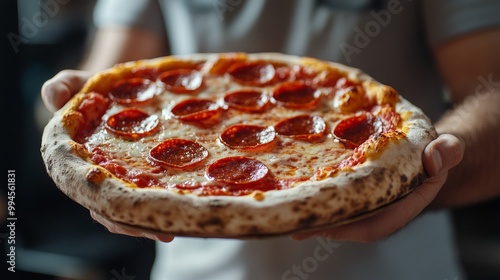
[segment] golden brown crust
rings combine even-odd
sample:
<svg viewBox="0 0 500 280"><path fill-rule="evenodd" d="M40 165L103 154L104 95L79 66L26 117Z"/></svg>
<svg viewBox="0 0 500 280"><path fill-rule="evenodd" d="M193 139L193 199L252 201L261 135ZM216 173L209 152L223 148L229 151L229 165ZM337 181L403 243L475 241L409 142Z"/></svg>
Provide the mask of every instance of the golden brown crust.
<svg viewBox="0 0 500 280"><path fill-rule="evenodd" d="M303 58L272 53L268 54L237 54L221 55L215 54L198 54L182 57L169 57L146 61L139 61L118 65L91 78L77 95L62 109L56 113L44 131L41 151L48 172L59 188L71 198L85 207L119 223L177 235L212 237L247 237L281 235L344 222L373 211L401 198L423 182L425 175L420 158L425 145L436 136L433 127L423 113L397 94L394 89L380 84L358 70L333 63L328 63L309 58ZM91 164L87 150L72 140L82 121L78 108L88 92L106 93L116 81L133 74L133 70L145 66L163 71L180 67L195 68L203 61L211 61L202 67L212 67L213 74L226 70L231 61L241 61L247 59L281 61L292 63L305 64L319 71L332 69L327 75L344 75L355 81L362 81L369 96L379 104L392 106L403 117L398 129L393 135L385 135L366 150L366 161L359 165L347 168L322 180L303 182L290 189L255 193L245 196L199 196L189 193L169 191L159 188L140 189L116 177L102 167ZM347 110L353 110L354 105L346 101L344 105Z"/></svg>

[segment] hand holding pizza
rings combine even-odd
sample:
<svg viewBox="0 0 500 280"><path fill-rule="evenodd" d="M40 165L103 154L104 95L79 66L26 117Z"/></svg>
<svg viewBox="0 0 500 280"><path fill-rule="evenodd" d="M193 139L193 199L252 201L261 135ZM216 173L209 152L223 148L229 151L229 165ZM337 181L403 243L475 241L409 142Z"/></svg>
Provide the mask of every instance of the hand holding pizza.
<svg viewBox="0 0 500 280"><path fill-rule="evenodd" d="M63 70L56 75L51 79L45 82L41 90L41 95L46 108L52 112L54 112L61 108L71 97L79 91L87 80L91 75L90 71L70 70ZM92 211L90 213L93 219L105 226L110 232L120 234L138 237L144 237L154 240L166 242L172 241L173 237L168 235L157 235L125 228L118 225L96 213Z"/></svg>
<svg viewBox="0 0 500 280"><path fill-rule="evenodd" d="M45 137L42 151L47 168L59 187L75 200L90 209L93 218L114 233L143 237L168 242L177 234L206 237L243 237L290 234L297 240L319 235L338 240L365 242L381 239L400 229L430 205L443 186L449 170L460 162L463 155L463 145L454 135L444 134L429 143L435 133L423 114L406 101L392 88L382 85L355 69L310 59L276 55L230 55L201 56L192 61L175 58L121 65L86 82L91 76L90 72L66 70L45 83L42 89L42 97L48 110L56 111L78 92L67 110L59 111L45 135L56 139L49 141ZM169 139L150 149L148 161L135 151L133 157L109 154L106 147L127 147L146 136L155 145L157 133L163 139L166 132ZM65 147L79 163L69 169L54 157L60 139L69 139L66 131L73 135L80 130L85 131ZM326 230L315 231L311 229L358 217L392 203L370 217ZM92 129L102 130L110 139L87 146L81 144ZM189 165L170 161L185 158L180 153L185 150L191 155L198 155L199 148L203 152L195 167L189 160ZM284 219L279 226L251 218L248 213L267 219ZM148 105L162 103L162 112L171 112L158 125L157 107ZM204 146L181 137L201 133ZM297 159L296 167L290 160L302 151L311 150ZM149 175L137 173L136 166L145 166ZM211 116L212 122L196 123L202 116ZM115 103L111 115L102 115ZM129 106L149 109L148 114ZM211 149L218 150L205 160ZM203 114L191 111L198 106ZM387 144L396 143L387 153ZM148 128L154 116L154 129ZM190 220L181 220L186 212ZM185 175L192 179L183 184ZM288 179L291 174L305 174ZM423 168L430 177L425 180ZM160 182L159 178L167 178L168 182ZM88 127L82 125L86 121L92 124ZM151 232L165 232L170 234L155 234ZM234 89L220 91L220 87ZM249 125L247 121L261 123ZM207 180L198 185L192 183Z"/></svg>
<svg viewBox="0 0 500 280"><path fill-rule="evenodd" d="M447 179L448 171L461 162L464 151L464 145L458 138L450 134L442 134L425 148L423 155L423 160L426 171L430 177L424 183L402 200L390 206L377 215L352 223L325 230L311 232L292 236L292 239L301 240L315 236L319 236L341 241L340 240L360 242L369 242L378 240L388 236L400 229L413 220L417 215L430 206Z"/></svg>
<svg viewBox="0 0 500 280"><path fill-rule="evenodd" d="M301 234L291 236L296 240L301 240L316 236L324 237L339 241L370 242L385 238L403 227L410 222L420 213L431 204L445 182L447 177L448 171L460 162L462 158L464 148L459 139L452 135L448 134L443 134L427 146L424 152L423 157L424 164L428 173L431 177L420 187L401 201L390 206L382 212L374 216L364 219L360 221L324 230ZM97 221L106 227L110 232L120 234L139 237L143 237L164 242L169 242L173 240L174 236L153 234L129 229L112 222L98 214L91 212L91 216Z"/></svg>
<svg viewBox="0 0 500 280"><path fill-rule="evenodd" d="M49 111L54 112L61 108L69 99L81 89L83 85L92 74L92 73L88 71L72 70L63 70L56 75L51 79L45 82L42 87L41 92L41 96L44 104Z"/></svg>

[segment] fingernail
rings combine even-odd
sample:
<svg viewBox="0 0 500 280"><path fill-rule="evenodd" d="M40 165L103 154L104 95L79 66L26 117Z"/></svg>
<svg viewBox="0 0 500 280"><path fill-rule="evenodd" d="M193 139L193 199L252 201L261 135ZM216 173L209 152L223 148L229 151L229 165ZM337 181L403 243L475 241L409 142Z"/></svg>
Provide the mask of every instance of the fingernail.
<svg viewBox="0 0 500 280"><path fill-rule="evenodd" d="M439 152L440 151L436 151L435 153L434 151L432 158L433 156L433 163L436 170L436 174L439 174L441 170L442 166L442 158Z"/></svg>

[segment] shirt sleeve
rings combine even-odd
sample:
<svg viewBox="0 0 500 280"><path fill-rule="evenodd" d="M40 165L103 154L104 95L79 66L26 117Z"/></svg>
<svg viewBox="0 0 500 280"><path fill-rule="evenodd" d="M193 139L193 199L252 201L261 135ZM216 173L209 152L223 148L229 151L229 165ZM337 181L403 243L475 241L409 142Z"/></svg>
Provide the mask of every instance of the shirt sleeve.
<svg viewBox="0 0 500 280"><path fill-rule="evenodd" d="M154 0L98 0L95 6L93 17L94 23L97 28L114 26L127 27L133 27L145 29L159 33L165 32L163 19L160 7L158 2Z"/></svg>
<svg viewBox="0 0 500 280"><path fill-rule="evenodd" d="M423 15L429 43L433 47L451 39L469 32L489 27L500 26L500 1L495 0L423 0Z"/></svg>

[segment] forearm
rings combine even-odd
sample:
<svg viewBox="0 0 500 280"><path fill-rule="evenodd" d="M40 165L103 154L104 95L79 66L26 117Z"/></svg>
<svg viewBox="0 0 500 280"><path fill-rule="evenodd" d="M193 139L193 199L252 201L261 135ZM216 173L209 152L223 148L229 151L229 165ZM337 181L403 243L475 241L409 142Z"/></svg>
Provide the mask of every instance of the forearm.
<svg viewBox="0 0 500 280"><path fill-rule="evenodd" d="M458 106L443 117L436 125L437 133L449 133L455 135L465 143L465 153L462 162L450 171L446 182L436 199L434 205L438 207L461 206L485 200L500 195L500 92L489 91L485 91L471 96L465 100Z"/></svg>
<svg viewBox="0 0 500 280"><path fill-rule="evenodd" d="M118 63L135 60L157 57L167 53L167 45L165 37L159 35L151 31L140 29L124 27L114 27L110 28L103 28L98 30L84 60L78 68L84 70L95 72L111 67Z"/></svg>

